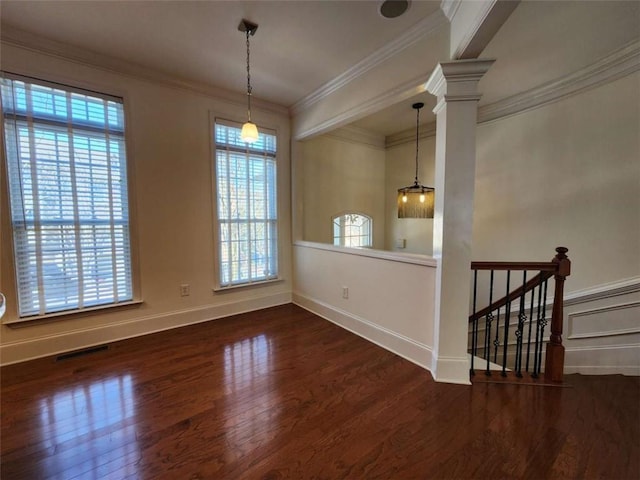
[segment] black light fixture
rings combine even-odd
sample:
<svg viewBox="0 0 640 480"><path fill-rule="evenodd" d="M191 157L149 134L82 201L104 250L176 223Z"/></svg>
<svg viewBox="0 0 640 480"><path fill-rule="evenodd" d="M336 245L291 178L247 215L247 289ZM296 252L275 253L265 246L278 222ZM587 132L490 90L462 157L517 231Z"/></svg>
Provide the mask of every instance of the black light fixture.
<svg viewBox="0 0 640 480"><path fill-rule="evenodd" d="M412 107L417 111L416 128L416 146L415 169L415 175L414 184L409 186L398 189L398 218L434 218L434 198L435 188L425 186L419 183L418 176L419 140L419 121L420 109L424 107L424 102L413 103Z"/></svg>
<svg viewBox="0 0 640 480"><path fill-rule="evenodd" d="M251 98L252 92L250 72L250 36L253 36L257 30L258 25L243 18L238 27L238 30L246 33L247 63L247 90L248 112L248 121L242 126L241 137L242 140L247 143L252 143L258 140L258 130L256 125L251 120Z"/></svg>

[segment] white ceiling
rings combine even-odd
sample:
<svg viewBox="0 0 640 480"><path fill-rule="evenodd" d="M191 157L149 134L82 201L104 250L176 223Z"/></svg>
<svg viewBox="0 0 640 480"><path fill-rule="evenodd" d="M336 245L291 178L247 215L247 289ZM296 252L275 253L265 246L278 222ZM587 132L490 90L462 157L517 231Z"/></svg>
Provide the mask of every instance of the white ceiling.
<svg viewBox="0 0 640 480"><path fill-rule="evenodd" d="M168 73L178 78L200 82L238 92L246 91L246 55L245 34L236 29L243 17L259 25L256 35L251 38L251 71L254 97L288 107L398 36L425 17L439 9L440 1L413 1L405 14L395 19L386 19L379 14L380 0L348 1L60 1L2 0L0 15L2 24L105 55Z"/></svg>
<svg viewBox="0 0 640 480"><path fill-rule="evenodd" d="M245 36L236 29L243 17L260 25L251 42L251 66L253 93L256 98L289 107L379 49L440 8L440 0L413 0L406 14L396 19L385 19L377 12L383 0L202 1L158 0L136 1L0 0L0 26L13 28L168 74L178 79L193 81L242 93L246 91ZM559 78L589 65L640 35L640 1L569 1L541 2L523 0L481 54L483 58L495 58L496 62L480 83L481 105L497 101ZM420 120L429 122L435 99L426 92L356 122L354 126L385 136L412 128L415 124L415 112L410 105L417 101L425 102Z"/></svg>

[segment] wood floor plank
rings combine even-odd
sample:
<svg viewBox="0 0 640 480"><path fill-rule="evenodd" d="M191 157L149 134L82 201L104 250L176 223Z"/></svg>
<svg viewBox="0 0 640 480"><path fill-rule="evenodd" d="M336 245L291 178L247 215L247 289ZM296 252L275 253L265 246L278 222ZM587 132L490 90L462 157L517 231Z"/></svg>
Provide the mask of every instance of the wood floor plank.
<svg viewBox="0 0 640 480"><path fill-rule="evenodd" d="M428 372L292 304L114 343L107 350L59 361L49 357L0 369L0 475L3 480L166 479L354 479L497 478L640 479L640 378L617 376L567 376L568 389L486 382L469 386L436 384Z"/></svg>

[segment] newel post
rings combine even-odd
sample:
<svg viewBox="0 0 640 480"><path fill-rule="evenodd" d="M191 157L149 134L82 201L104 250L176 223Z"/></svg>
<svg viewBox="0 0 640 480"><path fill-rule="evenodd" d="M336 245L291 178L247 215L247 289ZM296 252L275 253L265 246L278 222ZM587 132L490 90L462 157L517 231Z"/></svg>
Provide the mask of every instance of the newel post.
<svg viewBox="0 0 640 480"><path fill-rule="evenodd" d="M563 295L565 278L570 275L571 262L566 255L568 249L564 247L556 247L557 254L552 261L556 264L556 269L554 274L555 284L554 300L552 313L550 341L547 345L546 351L545 374L546 380L554 382L561 382L563 379L564 355L564 347L562 343L563 319Z"/></svg>

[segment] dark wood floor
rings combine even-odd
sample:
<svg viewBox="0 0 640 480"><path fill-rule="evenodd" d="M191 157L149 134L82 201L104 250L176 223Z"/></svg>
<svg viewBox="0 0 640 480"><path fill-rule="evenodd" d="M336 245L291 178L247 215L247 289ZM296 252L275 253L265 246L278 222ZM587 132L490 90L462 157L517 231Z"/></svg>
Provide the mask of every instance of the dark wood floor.
<svg viewBox="0 0 640 480"><path fill-rule="evenodd" d="M565 478L639 479L640 475L640 379L618 376L593 377L567 376L571 389L491 384L468 386L435 384L428 372L293 305L288 305L117 343L105 351L65 360L43 359L2 368L1 375L1 479L306 479Z"/></svg>

